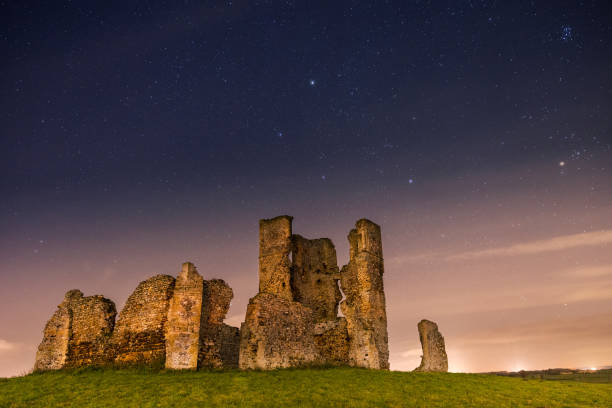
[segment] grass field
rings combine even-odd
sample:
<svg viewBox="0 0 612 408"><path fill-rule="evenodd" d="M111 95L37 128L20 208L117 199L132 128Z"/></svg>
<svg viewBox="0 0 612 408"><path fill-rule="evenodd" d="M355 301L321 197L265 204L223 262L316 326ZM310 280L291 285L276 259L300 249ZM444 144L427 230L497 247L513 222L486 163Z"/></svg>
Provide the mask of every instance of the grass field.
<svg viewBox="0 0 612 408"><path fill-rule="evenodd" d="M612 384L596 384L573 381L550 381L477 374L423 373L393 372L346 368L308 369L293 369L270 371L218 371L178 372L148 369L87 369L43 373L8 379L0 379L0 407L269 407L493 407L497 408L508 407L612 407Z"/></svg>

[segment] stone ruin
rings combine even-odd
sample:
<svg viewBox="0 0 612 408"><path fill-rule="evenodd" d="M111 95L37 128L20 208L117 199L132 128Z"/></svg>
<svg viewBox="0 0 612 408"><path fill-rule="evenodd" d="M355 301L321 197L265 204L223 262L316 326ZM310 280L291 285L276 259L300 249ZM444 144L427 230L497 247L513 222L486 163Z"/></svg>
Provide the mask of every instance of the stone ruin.
<svg viewBox="0 0 612 408"><path fill-rule="evenodd" d="M167 275L158 275L140 283L136 289L129 297L115 324L116 310L114 302L101 296L84 297L78 289L69 291L55 313L47 323L36 355L35 370L49 370L90 365L116 364L138 364L165 363L167 368L238 367L239 329L226 325L223 321L233 295L232 289L220 279L203 280L192 263L186 262L177 278Z"/></svg>
<svg viewBox="0 0 612 408"><path fill-rule="evenodd" d="M445 346L444 338L439 331L436 323L425 319L418 322L418 330L423 352L421 364L413 371L432 372L448 372L448 361Z"/></svg>
<svg viewBox="0 0 612 408"><path fill-rule="evenodd" d="M384 291L382 277L384 271L380 227L366 219L359 220L349 234L350 262L339 271L334 244L328 239L307 239L292 233L292 216L281 216L260 222L259 281L259 293L250 300L241 332L239 366L244 369L268 369L313 364L338 364L378 369L389 369L388 341ZM339 304L343 317L338 316ZM346 297L342 301L342 291Z"/></svg>
<svg viewBox="0 0 612 408"><path fill-rule="evenodd" d="M84 297L79 290L70 290L45 327L42 340L36 355L35 370L48 370L88 365L111 364L143 364L158 363L172 369L195 369L203 367L239 367L243 369L268 369L316 364L335 364L380 369L389 369L388 335L382 274L384 270L380 226L362 218L349 233L350 262L340 269L337 264L335 247L329 238L309 239L292 233L292 216L280 216L272 219L260 221L259 242L259 292L249 302L241 329L226 325L223 321L229 309L234 291L221 279L204 280L192 263L184 263L177 278L167 275L158 275L140 283L128 299L116 322L116 308L112 301L101 296Z"/></svg>

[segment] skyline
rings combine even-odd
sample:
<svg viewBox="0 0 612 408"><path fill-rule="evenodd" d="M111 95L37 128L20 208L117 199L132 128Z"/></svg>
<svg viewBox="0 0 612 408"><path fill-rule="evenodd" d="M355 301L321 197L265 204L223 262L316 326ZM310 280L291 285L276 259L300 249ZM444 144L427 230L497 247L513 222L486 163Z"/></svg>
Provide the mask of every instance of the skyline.
<svg viewBox="0 0 612 408"><path fill-rule="evenodd" d="M336 246L339 267L348 262L347 234L357 219L368 218L382 227L391 370L411 370L420 364L417 322L424 318L437 322L446 342L451 372L612 366L612 124L612 12L605 1L529 3L461 2L311 3L235 1L210 4L1 4L0 29L4 59L0 66L0 279L0 377L19 374L31 368L44 325L68 290L78 287L85 295L104 294L120 308L139 282L160 273L176 276L183 261L193 261L205 279L223 278L236 294L226 321L237 327L257 289L258 220L284 214L294 216L294 228L307 238L329 237Z"/></svg>

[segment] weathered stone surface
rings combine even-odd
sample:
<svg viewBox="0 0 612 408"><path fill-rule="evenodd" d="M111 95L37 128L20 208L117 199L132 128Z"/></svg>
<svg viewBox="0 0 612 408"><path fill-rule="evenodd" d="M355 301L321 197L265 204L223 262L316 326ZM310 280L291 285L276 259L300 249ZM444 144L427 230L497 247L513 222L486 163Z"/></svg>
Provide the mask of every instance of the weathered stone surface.
<svg viewBox="0 0 612 408"><path fill-rule="evenodd" d="M228 367L237 368L238 364L240 337L239 329L225 324L224 325L223 321L229 309L233 295L233 290L222 280L218 279L204 280L204 289L202 319L200 329L199 367L211 367L215 368Z"/></svg>
<svg viewBox="0 0 612 408"><path fill-rule="evenodd" d="M445 343L442 334L438 331L438 327L436 323L425 319L418 322L418 330L423 352L421 364L413 371L434 372L448 372L448 361L445 349Z"/></svg>
<svg viewBox="0 0 612 408"><path fill-rule="evenodd" d="M259 242L259 293L269 293L291 301L293 298L290 285L291 271L290 255L292 248L291 236L292 232L291 225L292 221L292 217L284 215L270 219L264 219L260 220Z"/></svg>
<svg viewBox="0 0 612 408"><path fill-rule="evenodd" d="M341 317L334 320L330 320L325 322L316 323L314 329L314 336L315 344L320 353L323 360L327 363L344 365L348 365L349 361L349 340L347 328L347 323L345 318Z"/></svg>
<svg viewBox="0 0 612 408"><path fill-rule="evenodd" d="M309 240L299 235L293 235L293 259L291 271L291 286L294 300L312 309L314 314L315 321L322 322L336 319L338 314L338 306L342 296L338 286L339 272L335 248L331 240L326 238Z"/></svg>
<svg viewBox="0 0 612 408"><path fill-rule="evenodd" d="M65 366L79 366L105 364L113 358L109 342L114 328L116 314L116 310L114 302L99 295L84 297L80 291L72 291L69 306L71 313L71 334Z"/></svg>
<svg viewBox="0 0 612 408"><path fill-rule="evenodd" d="M82 292L78 290L72 290L66 293L63 301L45 327L43 339L38 349L35 365L35 370L47 370L88 365L95 365L108 363L112 358L112 348L108 345L115 324L116 310L114 303L110 300L98 295L94 296L84 297Z"/></svg>
<svg viewBox="0 0 612 408"><path fill-rule="evenodd" d="M240 331L238 328L224 324L214 325L202 326L200 334L199 367L224 368L239 368Z"/></svg>
<svg viewBox="0 0 612 408"><path fill-rule="evenodd" d="M165 361L165 327L167 319L170 300L174 291L175 278L168 275L157 275L140 283L128 299L119 316L111 341L114 351L116 362L135 364L161 362Z"/></svg>
<svg viewBox="0 0 612 408"><path fill-rule="evenodd" d="M200 332L202 313L203 292L204 284L203 280L192 263L187 262L182 265L182 269L176 280L173 295L170 301L166 326L166 368L177 369L196 369L198 365L198 360L200 341Z"/></svg>
<svg viewBox="0 0 612 408"><path fill-rule="evenodd" d="M314 318L312 310L299 303L266 293L260 293L251 299L247 308L245 320L241 328L240 359L240 368L247 369L271 369L283 367L293 367L308 364L321 362L322 360L314 341Z"/></svg>
<svg viewBox="0 0 612 408"><path fill-rule="evenodd" d="M72 296L76 295L81 297L84 295L79 291L72 291L68 292L56 311L46 325L43 334L43 339L39 346L37 351L34 370L54 370L62 368L64 366L68 352L68 347L71 334L71 313L69 305Z"/></svg>
<svg viewBox="0 0 612 408"><path fill-rule="evenodd" d="M387 325L383 279L384 272L380 226L364 218L356 222L356 228L350 231L348 238L350 246L350 262L341 269L341 286L346 298L341 304L342 313L346 317L348 334L350 339L349 346L349 364L356 366L378 369L389 369L389 361Z"/></svg>

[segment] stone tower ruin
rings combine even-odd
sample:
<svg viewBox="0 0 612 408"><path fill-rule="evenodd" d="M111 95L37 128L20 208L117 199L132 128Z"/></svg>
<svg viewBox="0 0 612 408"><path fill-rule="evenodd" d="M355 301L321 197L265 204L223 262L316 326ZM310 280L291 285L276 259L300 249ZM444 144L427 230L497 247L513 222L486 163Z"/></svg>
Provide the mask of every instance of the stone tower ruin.
<svg viewBox="0 0 612 408"><path fill-rule="evenodd" d="M158 275L141 282L128 299L116 322L116 308L114 302L99 295L86 297L78 290L69 291L45 327L36 357L35 370L47 370L88 365L113 364L161 364L170 369L197 369L203 367L231 367L268 369L314 364L335 364L380 369L389 369L387 325L383 279L384 270L380 226L362 218L349 233L350 263L339 269L334 244L328 238L308 239L292 233L292 216L280 216L272 219L260 220L259 239L259 292L249 302L241 330L223 323L234 294L232 289L221 279L205 280L191 262L183 262L179 276Z"/></svg>
<svg viewBox="0 0 612 408"><path fill-rule="evenodd" d="M291 233L292 216L281 216L260 221L259 293L250 300L241 332L239 365L244 369L253 368L268 369L301 365L331 363L378 369L389 369L388 341L383 278L384 273L380 227L369 220L361 219L349 234L350 262L339 271L334 244L328 238L308 239ZM344 317L338 317L339 304ZM341 303L343 291L346 297Z"/></svg>

